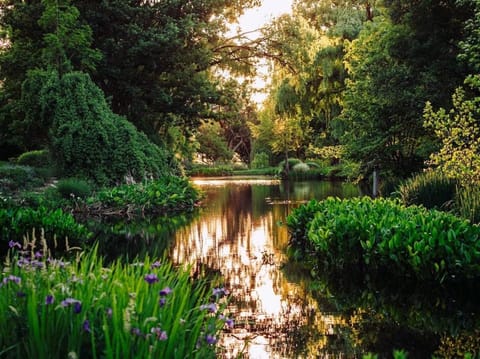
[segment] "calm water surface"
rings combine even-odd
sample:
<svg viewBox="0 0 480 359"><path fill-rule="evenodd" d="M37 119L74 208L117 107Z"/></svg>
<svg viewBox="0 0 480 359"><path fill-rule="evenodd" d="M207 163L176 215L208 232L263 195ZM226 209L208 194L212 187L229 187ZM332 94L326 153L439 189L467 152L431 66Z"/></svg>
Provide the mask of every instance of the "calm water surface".
<svg viewBox="0 0 480 359"><path fill-rule="evenodd" d="M349 197L358 196L358 190L354 185L337 182L308 181L304 182L283 182L266 178L233 178L219 179L193 179L194 183L206 193L203 212L191 224L177 231L170 256L174 262L191 264L195 270L220 275L233 296L227 311L235 318L235 329L224 333L219 343L224 349L224 358L236 358L240 353L245 358L291 358L299 356L312 357L326 349L331 336L336 336L335 327L343 323L342 316L328 308L319 309L319 302L309 294L302 276L295 275L295 267L288 276L282 265L286 260L284 252L288 242L288 236L285 219L292 209L311 199L322 199L328 196ZM345 352L345 348L340 348L337 353Z"/></svg>
<svg viewBox="0 0 480 359"><path fill-rule="evenodd" d="M130 222L97 223L96 231L101 253L112 259L127 255L129 259L146 254L157 256L166 251L176 264L190 264L194 273L213 275L219 278L232 295L227 314L235 319L235 328L223 332L219 343L222 350L219 356L224 358L359 358L370 352L379 354L379 358L392 358L393 349L406 349L410 358L461 358L465 352L474 353L473 358L480 358L480 283L464 283L452 288L442 288L385 278L369 278L354 272L335 276L317 271L314 280L297 264L286 261L285 252L289 239L285 219L292 209L311 199L321 199L328 196L347 197L358 196L359 192L355 186L338 182L282 182L266 178L193 179L193 182L207 194L199 213L174 217L161 217Z"/></svg>

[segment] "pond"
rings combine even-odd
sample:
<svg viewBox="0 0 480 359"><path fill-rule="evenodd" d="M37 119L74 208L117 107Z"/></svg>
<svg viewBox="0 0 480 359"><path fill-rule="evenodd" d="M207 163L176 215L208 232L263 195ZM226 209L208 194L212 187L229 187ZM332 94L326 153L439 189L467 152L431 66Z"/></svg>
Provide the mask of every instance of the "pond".
<svg viewBox="0 0 480 359"><path fill-rule="evenodd" d="M333 277L316 273L316 281L299 265L289 262L285 253L289 239L285 221L286 217L294 208L311 199L322 199L329 196L352 197L360 194L356 186L339 182L315 181L286 182L263 177L249 178L197 178L192 181L206 194L201 209L191 216L160 218L141 223L111 224L105 228L105 232L116 232L121 240L105 243L114 243L101 250L113 257L122 252L133 256L144 253L161 253L165 251L174 263L191 265L193 275L215 275L232 294L227 310L235 321L234 329L223 331L219 344L222 349L220 356L226 358L359 358L367 352L377 353L382 358L391 358L393 349L405 349L411 358L427 358L433 355L446 358L457 357L457 352L480 353L480 313L475 286L463 285L456 288L436 288L409 282L395 283L386 278L382 280L360 277L355 273L340 277Z"/></svg>

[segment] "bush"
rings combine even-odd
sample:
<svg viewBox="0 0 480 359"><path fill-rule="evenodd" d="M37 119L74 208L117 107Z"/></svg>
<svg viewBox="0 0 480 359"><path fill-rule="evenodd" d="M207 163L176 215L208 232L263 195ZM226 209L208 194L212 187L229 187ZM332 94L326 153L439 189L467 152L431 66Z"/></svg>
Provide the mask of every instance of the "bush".
<svg viewBox="0 0 480 359"><path fill-rule="evenodd" d="M86 198L91 194L92 190L90 184L86 181L81 179L71 178L66 179L62 179L56 184L56 188L63 198L69 199L73 196L75 198Z"/></svg>
<svg viewBox="0 0 480 359"><path fill-rule="evenodd" d="M0 167L0 191L9 192L21 189L27 189L42 185L44 183L43 179L37 177L36 171L32 167L15 165L5 165Z"/></svg>
<svg viewBox="0 0 480 359"><path fill-rule="evenodd" d="M175 171L170 166L167 152L150 142L148 138L124 118L113 113L108 106L103 93L93 82L87 74L76 72L67 73L60 78L56 72L51 72L45 80L45 74L37 72L31 74L37 76L40 81L44 82L38 98L40 113L44 121L50 121L43 117L53 118L50 133L50 150L54 163L63 176L91 179L95 184L108 186L124 182L126 177L130 177L138 181L149 177L157 178Z"/></svg>
<svg viewBox="0 0 480 359"><path fill-rule="evenodd" d="M447 213L415 206L406 207L392 200L378 199L374 200L366 197L344 200L330 198L321 202L310 202L306 208L301 207L292 213L287 222L293 235L292 245L307 243L306 247L314 251L314 256L330 268L339 270L357 268L365 268L368 272L385 273L395 276L411 276L421 280L433 280L439 282L479 277L480 273L480 227L471 225L468 221Z"/></svg>
<svg viewBox="0 0 480 359"><path fill-rule="evenodd" d="M398 189L398 193L403 203L407 205L422 205L430 209L432 208L441 209L451 204L455 197L456 189L456 181L447 177L438 171L428 171L419 174L401 184Z"/></svg>
<svg viewBox="0 0 480 359"><path fill-rule="evenodd" d="M21 165L36 167L47 167L51 164L48 150L37 150L26 152L22 154L18 157L17 162L20 166Z"/></svg>
<svg viewBox="0 0 480 359"><path fill-rule="evenodd" d="M269 167L269 157L267 153L261 152L255 154L253 160L252 160L250 165L252 169L256 169L265 168Z"/></svg>
<svg viewBox="0 0 480 359"><path fill-rule="evenodd" d="M41 206L36 209L28 208L16 208L0 209L0 239L6 243L11 240L22 240L23 236L31 235L34 230L38 233L44 229L44 235L47 241L51 244L57 239L63 239L67 238L77 244L89 238L91 234L84 226L76 222L73 216L68 213L64 213L61 209L51 210Z"/></svg>
<svg viewBox="0 0 480 359"><path fill-rule="evenodd" d="M94 200L100 202L101 206L122 209L129 207L133 210L140 211L144 214L172 212L187 210L192 210L199 197L198 192L190 184L186 179L171 176L152 181L146 182L141 184L125 185L119 186L111 189L100 191Z"/></svg>
<svg viewBox="0 0 480 359"><path fill-rule="evenodd" d="M296 172L300 173L304 173L310 170L310 168L308 164L304 163L298 163L292 167L292 172L296 173Z"/></svg>

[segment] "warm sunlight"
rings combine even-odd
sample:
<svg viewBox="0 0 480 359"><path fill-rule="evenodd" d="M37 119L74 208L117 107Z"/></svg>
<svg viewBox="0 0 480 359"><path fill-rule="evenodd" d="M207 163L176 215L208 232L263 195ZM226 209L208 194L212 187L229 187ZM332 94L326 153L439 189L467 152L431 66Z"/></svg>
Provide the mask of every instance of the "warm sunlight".
<svg viewBox="0 0 480 359"><path fill-rule="evenodd" d="M263 0L260 7L249 9L239 18L239 22L232 27L232 34L238 32L253 32L248 36L251 38L258 36L258 32L253 31L259 29L262 27L273 19L283 14L291 12L292 0ZM253 85L256 90L253 96L253 101L258 104L262 103L266 96L266 93L264 92L265 86L268 81L268 67L265 61L262 60L258 69L258 75L253 84Z"/></svg>

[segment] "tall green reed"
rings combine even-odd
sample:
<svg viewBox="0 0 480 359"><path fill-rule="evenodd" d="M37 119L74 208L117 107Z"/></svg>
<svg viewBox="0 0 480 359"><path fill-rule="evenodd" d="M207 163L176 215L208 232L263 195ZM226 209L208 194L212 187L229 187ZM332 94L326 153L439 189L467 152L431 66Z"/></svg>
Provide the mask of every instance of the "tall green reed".
<svg viewBox="0 0 480 359"><path fill-rule="evenodd" d="M191 280L188 269L175 268L167 261L161 262L148 258L127 265L118 261L106 267L94 247L90 252L77 252L68 262L49 258L46 248L39 250L11 241L9 253L3 267L0 289L0 356L7 358L25 357L30 358L154 358L202 358L215 357L217 334L226 325L232 325L232 321L220 314L225 306L226 291L222 288L209 289L209 283L205 279Z"/></svg>

